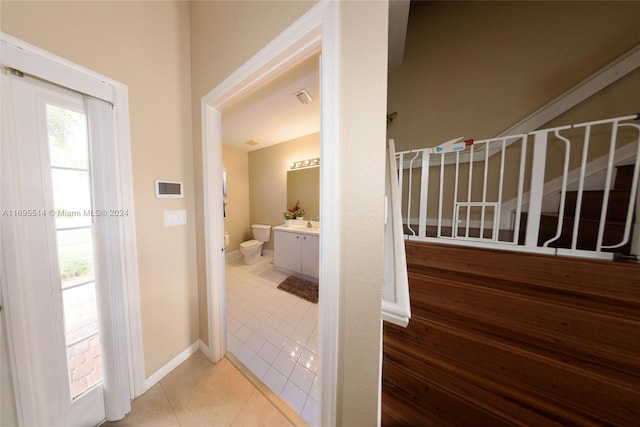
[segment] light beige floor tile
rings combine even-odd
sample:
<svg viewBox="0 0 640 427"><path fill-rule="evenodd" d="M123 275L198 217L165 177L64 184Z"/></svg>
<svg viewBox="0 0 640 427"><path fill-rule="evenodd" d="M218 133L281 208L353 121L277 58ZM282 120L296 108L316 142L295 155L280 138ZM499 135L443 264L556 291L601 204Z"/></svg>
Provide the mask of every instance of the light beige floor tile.
<svg viewBox="0 0 640 427"><path fill-rule="evenodd" d="M174 427L180 425L160 384L157 384L144 394L136 399L132 403L132 411L123 420L115 422L108 422L103 425L113 427L157 427Z"/></svg>
<svg viewBox="0 0 640 427"><path fill-rule="evenodd" d="M226 358L213 365L202 353L197 352L175 369L143 395L132 402L132 411L124 420L104 424L110 427L177 427L204 427L211 426L230 427L252 427L257 426L272 427L289 427L293 425L273 403L232 363ZM297 414L293 413L289 415L297 419ZM289 408L282 402L278 402L285 408ZM300 419L300 426L305 424Z"/></svg>
<svg viewBox="0 0 640 427"><path fill-rule="evenodd" d="M230 426L233 427L287 427L294 426L284 416L281 412L276 409L271 402L269 402L265 396L257 390L254 389L249 399L241 409L239 414Z"/></svg>
<svg viewBox="0 0 640 427"><path fill-rule="evenodd" d="M180 424L184 426L229 426L238 415L241 409L248 400L255 388L226 358L212 366L202 355L194 356L161 381L163 388Z"/></svg>

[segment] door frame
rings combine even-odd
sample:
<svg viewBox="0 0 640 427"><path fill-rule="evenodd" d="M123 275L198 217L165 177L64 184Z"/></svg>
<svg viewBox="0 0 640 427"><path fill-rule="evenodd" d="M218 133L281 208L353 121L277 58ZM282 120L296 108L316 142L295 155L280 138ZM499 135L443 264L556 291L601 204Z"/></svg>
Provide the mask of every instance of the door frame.
<svg viewBox="0 0 640 427"><path fill-rule="evenodd" d="M319 271L321 282L319 301L319 400L318 425L335 426L337 417L338 351L338 316L340 280L340 197L339 156L340 142L339 121L341 104L339 81L339 4L322 0L201 99L205 248L209 357L212 362L220 361L226 351L226 321L224 229L223 221L221 112L230 104L321 51L321 142L320 213L323 229L320 235L320 256L322 260Z"/></svg>
<svg viewBox="0 0 640 427"><path fill-rule="evenodd" d="M131 159L128 92L127 86L4 33L0 33L2 73L8 67L13 68L63 87L107 101L113 105L114 149L116 169L111 177L117 183L115 196L118 206L129 210L129 217L122 217L120 229L120 256L123 261L120 279L114 288L108 305L113 319L123 319L124 323L112 344L118 358L116 368L120 385L117 392L109 398L116 414L125 414L130 411L130 401L145 392L144 365L135 227L135 221ZM24 333L24 320L32 316L24 296L19 292L13 292L9 283L19 283L22 278L28 276L29 268L18 255L26 250L18 239L0 235L6 253L1 253L2 272L0 276L0 290L5 305L3 309L6 326L10 366L13 373L14 397L19 425L37 425L41 415L38 404L37 376L25 363L33 345ZM10 272L5 268L9 265L18 266ZM16 226L22 226L16 221Z"/></svg>

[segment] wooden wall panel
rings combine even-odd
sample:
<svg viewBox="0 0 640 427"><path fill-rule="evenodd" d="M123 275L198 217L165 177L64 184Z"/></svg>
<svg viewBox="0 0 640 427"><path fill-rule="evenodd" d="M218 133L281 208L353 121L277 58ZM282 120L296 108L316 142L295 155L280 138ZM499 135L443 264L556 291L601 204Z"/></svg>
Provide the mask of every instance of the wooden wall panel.
<svg viewBox="0 0 640 427"><path fill-rule="evenodd" d="M637 426L640 420L640 265L580 260L410 242L407 246L412 315L408 329L384 324L383 396L383 425L465 426L472 425L516 425Z"/></svg>

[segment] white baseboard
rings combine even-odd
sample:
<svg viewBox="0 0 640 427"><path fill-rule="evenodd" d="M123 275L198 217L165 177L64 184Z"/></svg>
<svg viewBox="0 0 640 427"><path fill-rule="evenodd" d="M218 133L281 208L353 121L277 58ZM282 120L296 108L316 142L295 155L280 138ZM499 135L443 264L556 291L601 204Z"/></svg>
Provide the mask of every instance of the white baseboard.
<svg viewBox="0 0 640 427"><path fill-rule="evenodd" d="M226 262L234 261L243 257L243 256L239 249L226 253L225 258ZM264 256L268 256L273 257L274 255L274 251L272 250L267 249L263 249L262 253Z"/></svg>
<svg viewBox="0 0 640 427"><path fill-rule="evenodd" d="M226 253L225 258L226 262L233 261L242 257L242 255L239 249Z"/></svg>
<svg viewBox="0 0 640 427"><path fill-rule="evenodd" d="M196 341L176 356L166 364L145 379L145 389L148 390L161 380L174 369L197 351L200 349L200 341Z"/></svg>
<svg viewBox="0 0 640 427"><path fill-rule="evenodd" d="M210 357L210 351L208 346L201 340L199 340L199 348L202 353L208 358Z"/></svg>

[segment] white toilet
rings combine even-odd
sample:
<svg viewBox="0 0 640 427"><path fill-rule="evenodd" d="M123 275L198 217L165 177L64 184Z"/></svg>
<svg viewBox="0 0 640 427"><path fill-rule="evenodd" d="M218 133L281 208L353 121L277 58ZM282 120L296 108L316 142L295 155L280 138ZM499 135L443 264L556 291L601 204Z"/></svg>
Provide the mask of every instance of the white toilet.
<svg viewBox="0 0 640 427"><path fill-rule="evenodd" d="M244 255L244 264L254 264L261 256L262 249L264 242L268 242L270 239L271 225L253 224L251 227L254 240L250 240L240 243L240 252Z"/></svg>

